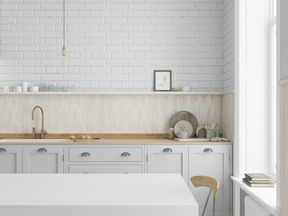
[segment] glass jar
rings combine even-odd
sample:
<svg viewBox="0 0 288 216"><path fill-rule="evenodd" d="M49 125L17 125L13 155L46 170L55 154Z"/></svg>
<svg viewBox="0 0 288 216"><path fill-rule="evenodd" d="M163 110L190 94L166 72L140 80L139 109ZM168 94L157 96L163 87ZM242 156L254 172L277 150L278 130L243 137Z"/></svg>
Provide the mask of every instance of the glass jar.
<svg viewBox="0 0 288 216"><path fill-rule="evenodd" d="M169 128L168 133L168 140L173 140L174 138L174 128Z"/></svg>
<svg viewBox="0 0 288 216"><path fill-rule="evenodd" d="M214 138L214 130L208 129L206 129L206 138L211 139L213 136Z"/></svg>
<svg viewBox="0 0 288 216"><path fill-rule="evenodd" d="M219 128L216 128L215 131L214 135L215 137L219 137L220 136L220 132Z"/></svg>

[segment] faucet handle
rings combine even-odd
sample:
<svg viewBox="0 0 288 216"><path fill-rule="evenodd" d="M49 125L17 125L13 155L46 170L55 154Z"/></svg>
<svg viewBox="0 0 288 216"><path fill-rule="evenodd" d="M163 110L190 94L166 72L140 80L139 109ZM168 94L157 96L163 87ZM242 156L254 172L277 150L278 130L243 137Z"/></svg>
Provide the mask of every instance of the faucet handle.
<svg viewBox="0 0 288 216"><path fill-rule="evenodd" d="M32 139L35 139L36 137L36 130L34 126L32 129Z"/></svg>
<svg viewBox="0 0 288 216"><path fill-rule="evenodd" d="M45 134L46 136L47 132L45 129L42 129L41 132L41 139L45 139Z"/></svg>

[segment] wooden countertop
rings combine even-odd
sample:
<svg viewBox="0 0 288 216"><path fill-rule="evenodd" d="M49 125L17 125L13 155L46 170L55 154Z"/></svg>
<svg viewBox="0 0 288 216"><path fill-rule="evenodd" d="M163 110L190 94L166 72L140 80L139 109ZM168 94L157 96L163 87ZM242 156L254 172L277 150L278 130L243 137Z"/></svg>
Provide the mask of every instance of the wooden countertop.
<svg viewBox="0 0 288 216"><path fill-rule="evenodd" d="M67 140L59 141L51 139L50 141L49 139L43 140L39 139L37 143L37 140L27 140L23 139L19 140L15 139L6 139L4 140L0 140L0 145L232 145L232 142L201 142L197 141L181 142L172 140L162 139L101 139L93 141L79 142L75 142L71 140Z"/></svg>

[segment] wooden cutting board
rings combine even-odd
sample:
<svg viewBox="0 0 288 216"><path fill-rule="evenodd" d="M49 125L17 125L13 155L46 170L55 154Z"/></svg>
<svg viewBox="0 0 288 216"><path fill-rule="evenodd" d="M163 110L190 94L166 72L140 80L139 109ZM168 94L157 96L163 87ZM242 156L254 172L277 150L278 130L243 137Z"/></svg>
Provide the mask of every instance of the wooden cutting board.
<svg viewBox="0 0 288 216"><path fill-rule="evenodd" d="M100 139L101 138L93 138L89 139L73 139L74 142L94 142Z"/></svg>
<svg viewBox="0 0 288 216"><path fill-rule="evenodd" d="M181 142L208 142L209 140L210 139L202 138L190 138L184 139L176 138L173 140Z"/></svg>

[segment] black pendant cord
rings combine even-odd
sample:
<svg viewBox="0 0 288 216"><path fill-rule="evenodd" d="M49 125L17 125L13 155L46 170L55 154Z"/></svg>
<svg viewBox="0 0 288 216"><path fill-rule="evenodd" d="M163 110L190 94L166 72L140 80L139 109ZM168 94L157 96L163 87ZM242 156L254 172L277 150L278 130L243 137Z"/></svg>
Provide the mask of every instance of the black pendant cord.
<svg viewBox="0 0 288 216"><path fill-rule="evenodd" d="M65 17L65 0L63 0L63 49L65 49L65 40L66 36L65 33L66 35L65 26L65 20L66 22Z"/></svg>

